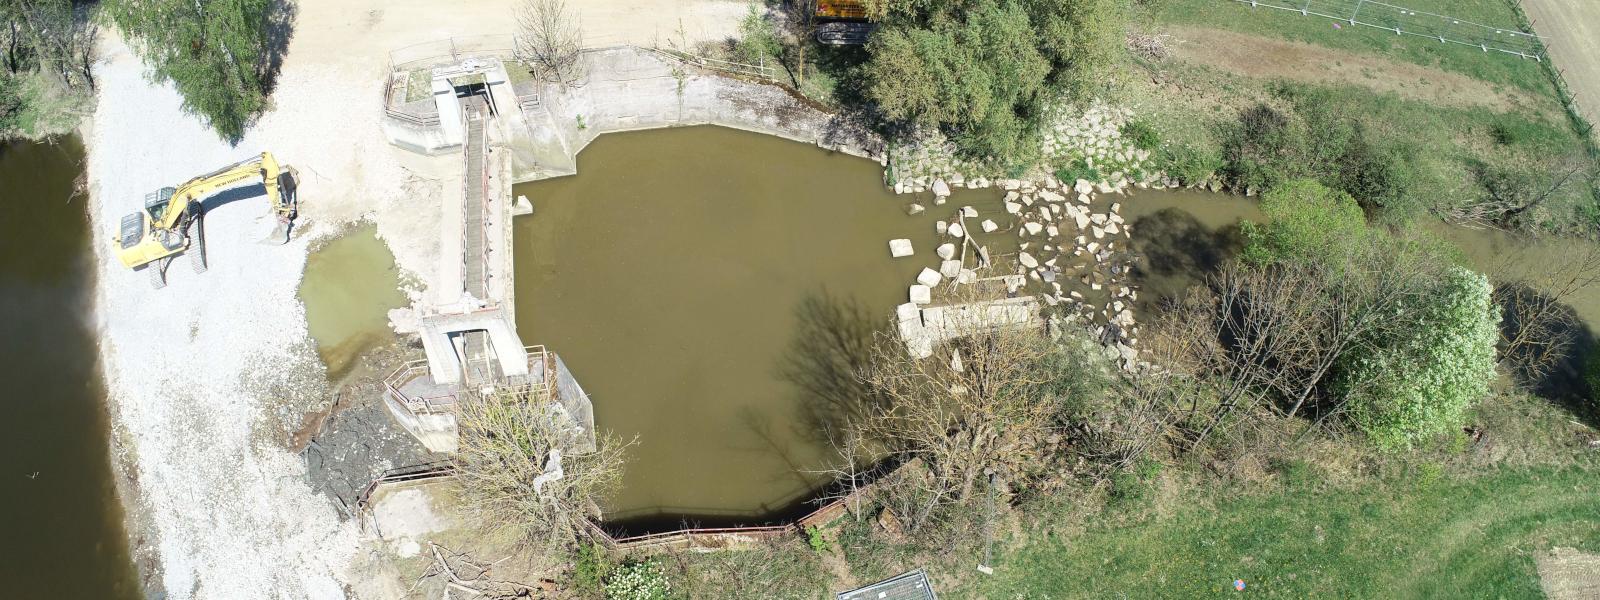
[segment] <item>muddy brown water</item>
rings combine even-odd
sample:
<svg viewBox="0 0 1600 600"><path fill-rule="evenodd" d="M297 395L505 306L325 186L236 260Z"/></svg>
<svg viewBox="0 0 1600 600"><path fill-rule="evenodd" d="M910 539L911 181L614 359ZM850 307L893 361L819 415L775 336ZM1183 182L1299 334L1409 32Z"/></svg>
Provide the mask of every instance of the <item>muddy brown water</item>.
<svg viewBox="0 0 1600 600"><path fill-rule="evenodd" d="M709 126L603 135L580 154L578 175L517 186L535 204L534 214L515 221L517 324L526 342L546 345L561 355L593 399L598 428L635 441L620 491L606 511L608 520L630 531L658 530L688 523L706 526L769 521L799 513L824 479L818 472L833 455L815 415L828 413L827 393L790 376L800 340L825 339L836 330L817 327L814 298L830 299L823 306L853 305L873 325L886 322L921 267L937 266L932 223L968 203L987 216L1001 214L998 191L962 191L944 207L928 206L929 212L909 218L904 208L912 199L884 188L879 164L775 138ZM1115 197L1133 228L1135 249L1148 258L1138 273L1142 311L1194 284L1241 247L1237 223L1262 216L1251 198L1176 189ZM1471 257L1495 236L1483 232L1449 230ZM886 240L910 237L918 254L912 258L890 259ZM1016 251L1015 236L1002 232L981 238L1000 253ZM1519 251L1530 246L1507 242L1488 254ZM1600 306L1591 304L1578 311L1591 320ZM1551 242L1550 252L1573 242Z"/></svg>
<svg viewBox="0 0 1600 600"><path fill-rule="evenodd" d="M394 335L388 324L387 311L407 305L407 298L400 290L400 275L392 254L388 248L377 236L375 224L364 224L328 242L309 254L298 294L305 306L308 329L331 380L337 380L350 371L356 360L366 352L394 340Z"/></svg>
<svg viewBox="0 0 1600 600"><path fill-rule="evenodd" d="M73 180L82 170L83 149L77 139L65 139L54 145L22 142L0 143L0 376L9 386L0 399L6 417L0 420L0 537L6 549L0 568L0 598L138 598L141 594L129 554L110 464L105 394L97 364L97 348L90 318L93 296L93 258L84 196L73 197Z"/></svg>

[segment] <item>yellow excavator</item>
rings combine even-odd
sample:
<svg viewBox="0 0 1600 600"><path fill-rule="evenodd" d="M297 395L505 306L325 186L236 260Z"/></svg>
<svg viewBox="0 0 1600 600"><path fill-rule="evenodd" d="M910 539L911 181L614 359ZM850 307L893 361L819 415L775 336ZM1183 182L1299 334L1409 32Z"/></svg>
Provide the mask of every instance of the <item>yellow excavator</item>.
<svg viewBox="0 0 1600 600"><path fill-rule="evenodd" d="M297 214L296 174L293 168L278 163L269 152L264 153L191 179L176 187L165 187L146 195L143 209L122 218L115 242L119 259L130 268L146 268L154 288L163 288L166 282L166 268L178 254L188 252L194 272L202 273L207 269L203 219L206 208L202 202L217 192L257 179L262 183L278 224L271 237L264 241L280 244L288 242L289 228Z"/></svg>

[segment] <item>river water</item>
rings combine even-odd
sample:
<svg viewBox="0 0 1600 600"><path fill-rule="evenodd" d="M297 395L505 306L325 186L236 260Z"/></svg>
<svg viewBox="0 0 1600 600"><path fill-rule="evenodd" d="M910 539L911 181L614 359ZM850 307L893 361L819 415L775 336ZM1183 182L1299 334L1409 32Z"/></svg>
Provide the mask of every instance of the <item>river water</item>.
<svg viewBox="0 0 1600 600"><path fill-rule="evenodd" d="M92 255L84 195L72 196L74 178L82 171L83 149L75 137L54 145L20 142L0 144L0 378L9 387L0 397L5 417L0 420L0 538L6 545L5 559L0 561L0 598L138 598L140 592L130 559L109 461L107 416L90 316L92 304Z"/></svg>
<svg viewBox="0 0 1600 600"><path fill-rule="evenodd" d="M764 521L797 513L823 478L818 472L833 453L819 427L828 405L817 388L798 384L789 369L805 340L825 339L837 331L816 328L817 306L852 306L872 327L887 320L921 267L935 266L933 221L968 203L989 217L1001 213L999 192L960 190L951 203L911 218L905 213L910 197L895 195L883 186L878 164L771 137L709 126L603 135L579 154L578 175L517 186L534 204L536 212L515 222L517 325L526 342L544 344L561 355L592 397L598 428L634 440L621 491L607 510L607 519L633 531L696 523L703 526ZM1241 247L1237 223L1262 217L1253 199L1197 191L1163 190L1114 197L1132 228L1134 249L1147 258L1138 275L1141 312L1194 284ZM1483 269L1494 256L1523 252L1534 258L1571 251L1570 239L1529 244L1488 232L1441 228ZM1575 299L1577 312L1592 322L1600 315L1599 290L1588 290ZM1003 231L980 239L999 255L1016 250L1016 237ZM887 239L911 238L918 254L911 259L890 259Z"/></svg>

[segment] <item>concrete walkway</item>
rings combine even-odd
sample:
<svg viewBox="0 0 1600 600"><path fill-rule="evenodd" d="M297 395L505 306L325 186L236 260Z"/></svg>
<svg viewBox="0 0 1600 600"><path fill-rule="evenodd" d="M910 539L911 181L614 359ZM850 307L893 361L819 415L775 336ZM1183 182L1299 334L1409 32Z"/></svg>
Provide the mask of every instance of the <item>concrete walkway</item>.
<svg viewBox="0 0 1600 600"><path fill-rule="evenodd" d="M1591 123L1600 123L1600 3L1592 0L1521 0L1522 8L1532 22L1535 33L1546 38L1548 55L1558 69L1562 70L1566 81L1575 96L1580 114Z"/></svg>

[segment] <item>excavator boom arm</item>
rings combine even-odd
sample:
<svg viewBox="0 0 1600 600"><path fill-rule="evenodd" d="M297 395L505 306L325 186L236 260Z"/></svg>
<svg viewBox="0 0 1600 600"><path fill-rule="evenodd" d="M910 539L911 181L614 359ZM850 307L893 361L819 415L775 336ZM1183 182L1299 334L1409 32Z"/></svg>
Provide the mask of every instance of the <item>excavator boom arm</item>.
<svg viewBox="0 0 1600 600"><path fill-rule="evenodd" d="M179 186L168 201L159 221L153 224L156 228L171 229L179 225L190 202L199 202L220 190L234 186L243 181L260 178L265 188L268 199L279 214L285 216L292 209L282 196L279 178L282 169L270 152L264 152L260 155L221 168L213 172L190 179Z"/></svg>

